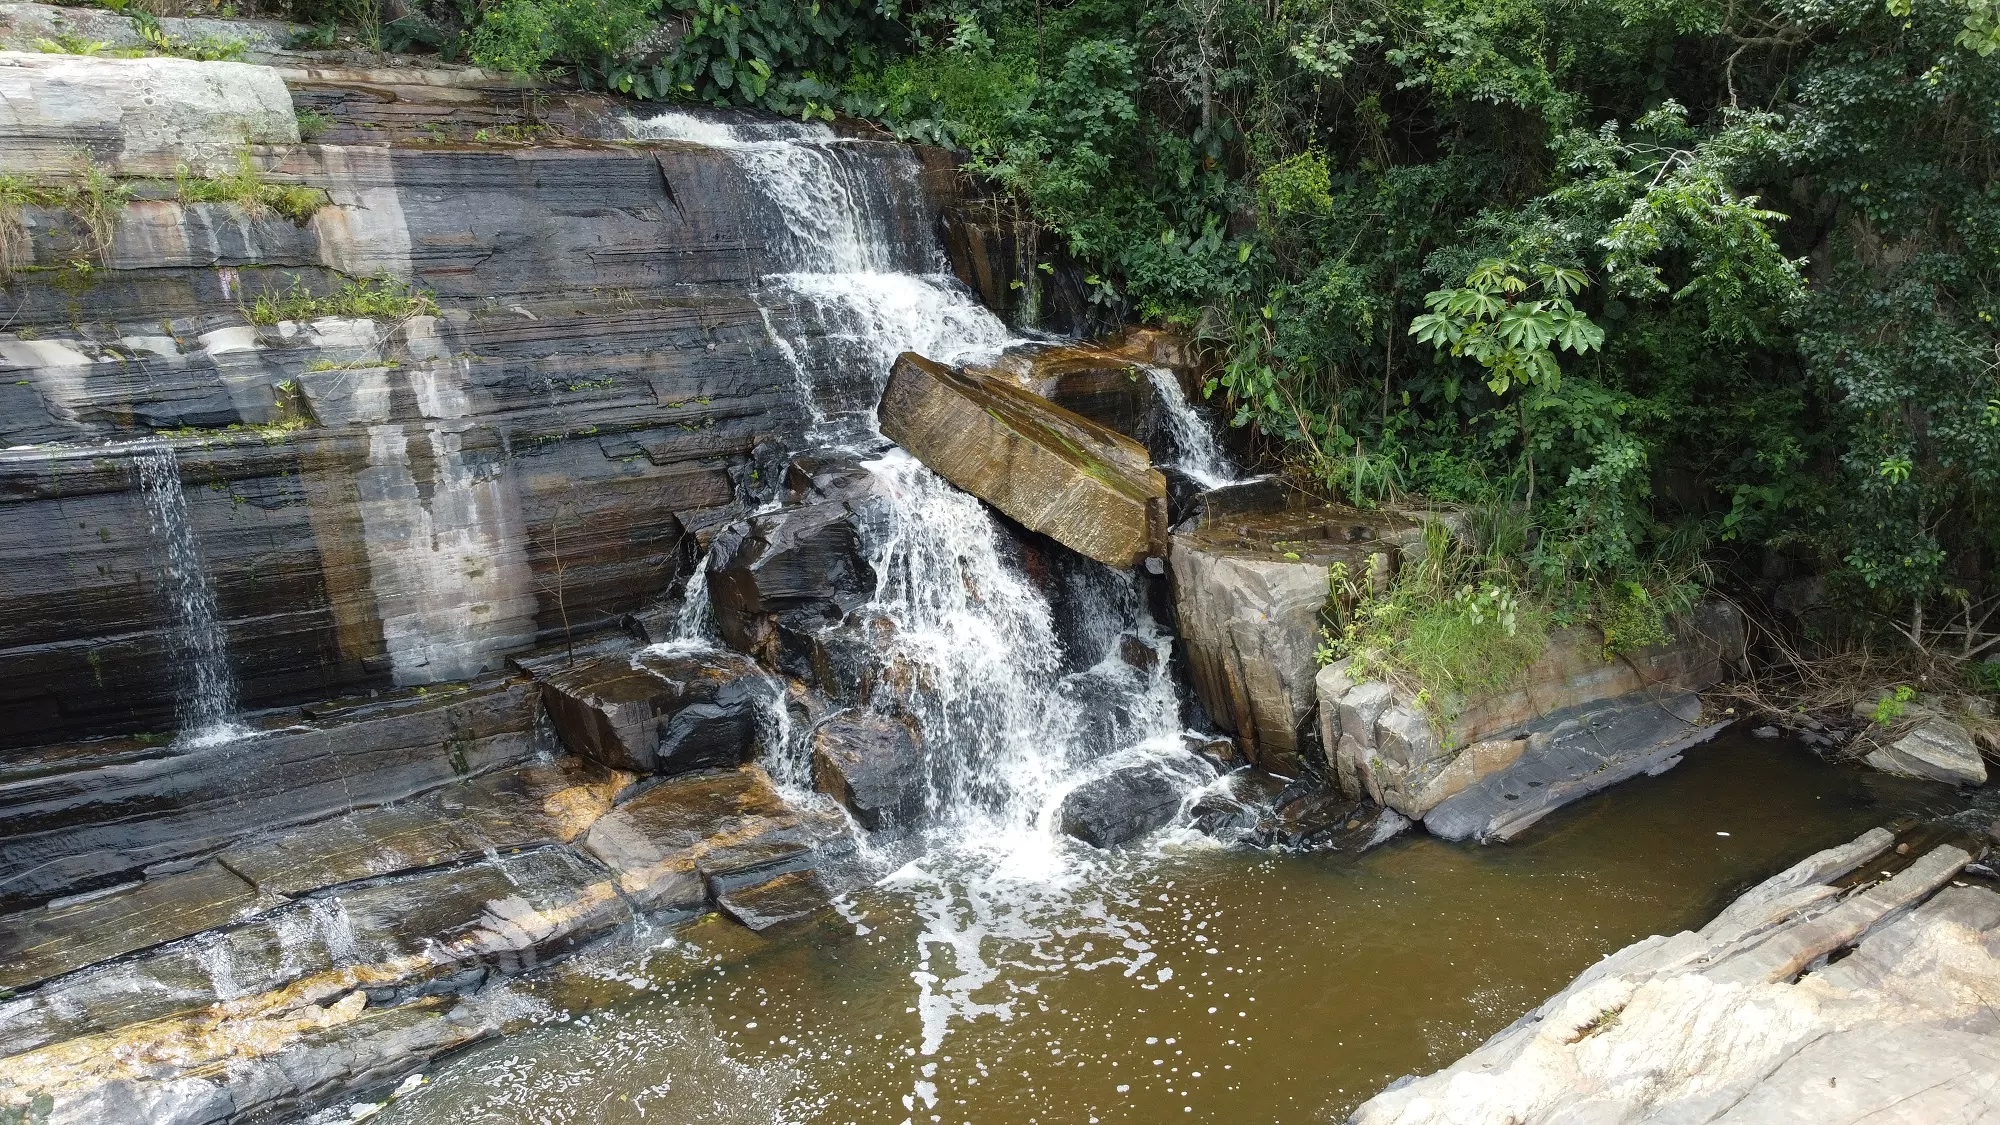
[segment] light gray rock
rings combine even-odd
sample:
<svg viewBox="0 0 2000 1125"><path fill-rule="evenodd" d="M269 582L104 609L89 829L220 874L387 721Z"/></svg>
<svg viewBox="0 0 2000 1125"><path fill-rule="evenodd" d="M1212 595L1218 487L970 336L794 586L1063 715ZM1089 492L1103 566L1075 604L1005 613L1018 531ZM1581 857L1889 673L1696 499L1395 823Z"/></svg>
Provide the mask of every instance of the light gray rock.
<svg viewBox="0 0 2000 1125"><path fill-rule="evenodd" d="M1986 782L1987 770L1977 745L1965 727L1946 719L1932 717L1900 739L1865 756L1864 761L1874 768L1895 774L1955 784L1978 786Z"/></svg>
<svg viewBox="0 0 2000 1125"><path fill-rule="evenodd" d="M121 59L0 51L0 173L73 174L80 145L119 174L169 177L184 163L198 175L233 175L247 145L298 144L297 122L289 92L275 69L236 63L206 63L174 58Z"/></svg>
<svg viewBox="0 0 2000 1125"><path fill-rule="evenodd" d="M1884 849L1888 835L1877 830L1845 847L1821 852L1751 891L1702 932L1644 939L1599 962L1554 997L1442 1072L1400 1080L1356 1110L1349 1125L1751 1125L1864 1121L1892 1125L2000 1121L2000 1030L1986 998L2000 985L2000 895L1975 887L1949 887L1923 899L1963 862L1964 852L1942 847L1827 914L1822 907L1840 894L1827 883ZM1839 962L1785 971L1822 939L1858 945ZM1740 955L1783 945L1777 974L1739 975ZM1826 923L1847 912L1847 919L1839 936ZM1850 910L1867 900L1872 924Z"/></svg>

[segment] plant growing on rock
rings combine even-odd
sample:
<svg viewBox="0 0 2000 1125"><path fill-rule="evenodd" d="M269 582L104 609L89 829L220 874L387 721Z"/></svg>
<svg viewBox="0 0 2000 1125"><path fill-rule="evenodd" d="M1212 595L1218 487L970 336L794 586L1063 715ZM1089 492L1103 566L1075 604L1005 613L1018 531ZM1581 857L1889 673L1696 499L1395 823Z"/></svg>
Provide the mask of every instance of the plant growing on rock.
<svg viewBox="0 0 2000 1125"><path fill-rule="evenodd" d="M328 200L323 190L300 185L273 184L265 181L250 153L244 150L238 154L238 169L233 175L215 178L194 177L185 163L177 167L175 180L178 198L183 203L232 203L252 211L269 209L303 227Z"/></svg>
<svg viewBox="0 0 2000 1125"><path fill-rule="evenodd" d="M269 326L284 321L301 321L324 317L344 317L394 321L437 312L429 293L390 277L343 281L338 288L327 294L316 294L295 274L286 290L262 292L243 312L253 324Z"/></svg>

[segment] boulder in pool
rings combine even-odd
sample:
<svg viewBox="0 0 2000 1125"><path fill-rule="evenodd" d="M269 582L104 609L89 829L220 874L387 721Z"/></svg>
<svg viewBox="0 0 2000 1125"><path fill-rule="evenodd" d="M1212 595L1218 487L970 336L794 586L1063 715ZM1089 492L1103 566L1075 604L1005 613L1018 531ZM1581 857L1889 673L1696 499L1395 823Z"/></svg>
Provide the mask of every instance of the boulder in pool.
<svg viewBox="0 0 2000 1125"><path fill-rule="evenodd" d="M1193 787L1214 778L1208 762L1193 753L1123 765L1078 786L1065 797L1058 814L1061 831L1097 848L1115 848L1170 824L1179 813L1184 795Z"/></svg>
<svg viewBox="0 0 2000 1125"><path fill-rule="evenodd" d="M1923 722L1904 737L1865 756L1863 760L1874 768L1895 774L1954 784L1976 786L1984 784L1987 778L1987 769L1973 737L1962 725L1943 718L1931 718Z"/></svg>
<svg viewBox="0 0 2000 1125"><path fill-rule="evenodd" d="M1154 468L1144 447L1111 429L1035 395L1014 382L961 371L906 352L894 366L879 409L881 431L955 486L981 498L1022 524L1104 564L1124 569L1164 554L1167 510L1165 478Z"/></svg>

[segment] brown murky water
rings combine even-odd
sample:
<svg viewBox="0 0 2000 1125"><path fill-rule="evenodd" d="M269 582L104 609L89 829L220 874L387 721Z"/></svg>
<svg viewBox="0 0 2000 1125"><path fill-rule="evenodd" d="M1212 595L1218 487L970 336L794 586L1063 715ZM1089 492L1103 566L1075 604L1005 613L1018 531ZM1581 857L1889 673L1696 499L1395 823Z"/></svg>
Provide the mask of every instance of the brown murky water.
<svg viewBox="0 0 2000 1125"><path fill-rule="evenodd" d="M1513 846L1454 846L1415 834L1359 858L1335 854L1271 855L1174 844L1100 860L1065 853L1018 865L995 849L939 854L852 898L842 915L764 938L715 922L591 956L526 995L550 1009L535 1028L449 1060L375 1118L407 1125L482 1125L500 1122L1112 1123L1337 1121L1395 1076L1440 1068L1531 1008L1596 959L1643 935L1696 926L1738 891L1808 853L1905 814L1951 812L1962 804L1949 790L1826 765L1791 745L1728 735L1660 778L1641 779L1561 813Z"/></svg>

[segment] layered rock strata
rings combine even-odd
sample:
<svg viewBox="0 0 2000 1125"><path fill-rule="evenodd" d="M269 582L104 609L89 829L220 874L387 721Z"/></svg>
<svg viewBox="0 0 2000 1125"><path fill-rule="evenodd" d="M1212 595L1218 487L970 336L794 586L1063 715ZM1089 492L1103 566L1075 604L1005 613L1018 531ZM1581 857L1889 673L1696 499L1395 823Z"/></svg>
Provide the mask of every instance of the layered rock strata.
<svg viewBox="0 0 2000 1125"><path fill-rule="evenodd" d="M1648 938L1607 957L1544 1004L1447 1069L1424 1078L1400 1080L1354 1113L1350 1125L1534 1125L1586 1121L1617 1125L1653 1120L1712 1125L1865 1121L1914 1125L1992 1120L2000 1111L2000 1028L1990 1000L2000 985L2000 893L1955 879L1974 854L1950 843L1904 858L1887 855L1896 838L1878 829L1846 845L1818 853L1749 891L1701 930Z"/></svg>

